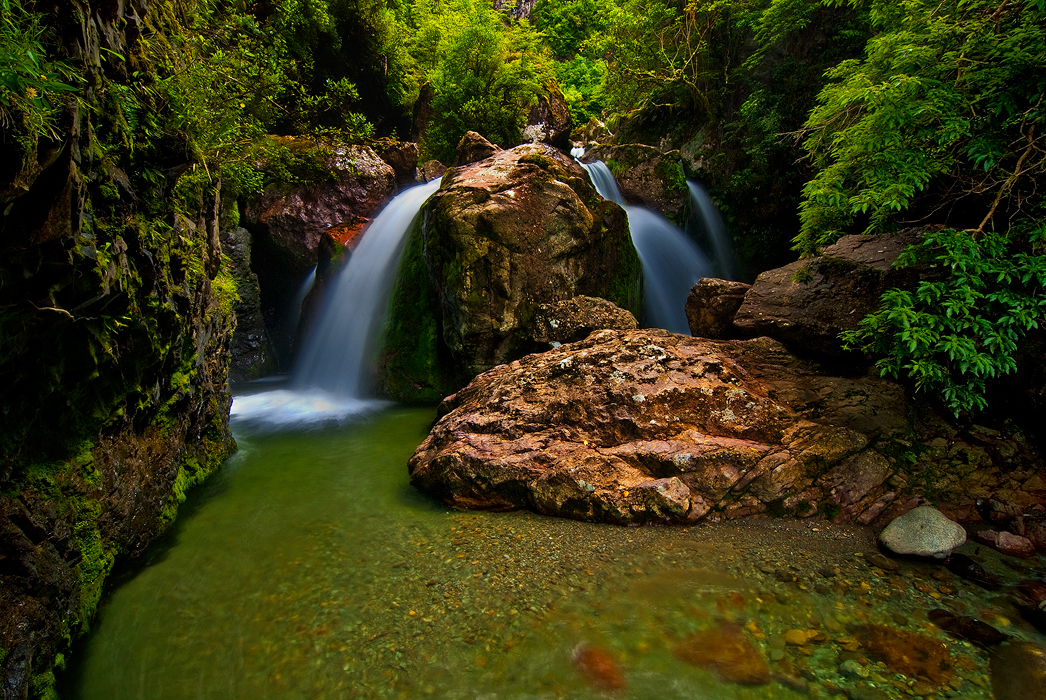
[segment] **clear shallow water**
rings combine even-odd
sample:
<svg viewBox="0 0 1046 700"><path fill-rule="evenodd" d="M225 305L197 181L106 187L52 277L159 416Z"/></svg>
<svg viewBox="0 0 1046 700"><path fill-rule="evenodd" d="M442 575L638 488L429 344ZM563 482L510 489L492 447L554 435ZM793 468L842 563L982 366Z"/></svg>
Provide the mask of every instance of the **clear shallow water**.
<svg viewBox="0 0 1046 700"><path fill-rule="evenodd" d="M870 532L811 522L759 522L672 528L622 528L546 518L527 513L452 512L410 488L404 464L434 419L431 410L392 408L342 427L264 434L237 423L240 451L207 485L190 497L173 532L147 554L146 565L109 592L89 641L73 656L67 696L84 700L411 698L543 699L608 697L570 659L580 644L601 649L619 665L624 687L611 694L623 698L749 699L831 697L856 684L839 670L847 659L860 658L849 629L862 622L881 623L945 640L962 665L953 682L931 697L990 698L984 652L967 643L951 640L927 622L926 611L944 603L1020 636L1035 638L996 597L933 566L908 563L896 574L867 565L864 555L873 551ZM810 692L776 681L752 688L720 681L712 672L678 661L670 651L684 636L723 624L736 623L778 676L809 677ZM915 682L865 659L869 677L856 683L890 698L910 698ZM799 647L784 644L782 634L794 628L819 630L825 639ZM986 568L1011 577L1017 574L981 550Z"/></svg>

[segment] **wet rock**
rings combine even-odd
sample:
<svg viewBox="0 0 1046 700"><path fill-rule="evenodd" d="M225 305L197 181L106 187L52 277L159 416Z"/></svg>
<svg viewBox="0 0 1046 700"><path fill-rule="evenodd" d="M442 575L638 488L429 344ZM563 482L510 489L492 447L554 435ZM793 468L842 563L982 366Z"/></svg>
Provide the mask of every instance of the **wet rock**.
<svg viewBox="0 0 1046 700"><path fill-rule="evenodd" d="M789 629L783 633L783 639L787 645L798 646L804 646L820 635L816 630L802 629Z"/></svg>
<svg viewBox="0 0 1046 700"><path fill-rule="evenodd" d="M1037 604L1046 601L1046 581L1032 580L1028 579L1021 582L1018 586L1019 590L1033 602Z"/></svg>
<svg viewBox="0 0 1046 700"><path fill-rule="evenodd" d="M842 662L839 666L839 673L852 679L863 679L869 677L870 671L855 660L849 659Z"/></svg>
<svg viewBox="0 0 1046 700"><path fill-rule="evenodd" d="M477 132L468 131L459 142L456 149L455 167L470 164L487 159L502 149L493 144Z"/></svg>
<svg viewBox="0 0 1046 700"><path fill-rule="evenodd" d="M662 152L659 148L642 144L593 145L580 159L587 163L597 160L613 161L619 166L615 170L615 178L623 198L630 203L641 204L660 212L669 219L679 219L688 197L688 192L683 171L679 164L679 151Z"/></svg>
<svg viewBox="0 0 1046 700"><path fill-rule="evenodd" d="M1017 557L1026 558L1035 555L1035 547L1029 539L1006 531L982 530L975 533L975 539L994 548L1004 554Z"/></svg>
<svg viewBox="0 0 1046 700"><path fill-rule="evenodd" d="M570 134L573 127L572 118L565 98L558 84L554 80L545 85L547 94L539 96L537 103L531 109L527 118L527 123L522 132L523 140L533 142L543 142L565 151L570 149Z"/></svg>
<svg viewBox="0 0 1046 700"><path fill-rule="evenodd" d="M999 647L990 658L991 685L995 700L1042 700L1046 695L1046 650L1035 644L1028 642L1015 642Z"/></svg>
<svg viewBox="0 0 1046 700"><path fill-rule="evenodd" d="M638 325L633 314L604 299L584 296L577 296L565 301L541 305L535 313L530 332L532 341L541 344L562 344L582 340L594 331L603 329L624 330L636 329Z"/></svg>
<svg viewBox="0 0 1046 700"><path fill-rule="evenodd" d="M764 272L757 277L734 318L735 327L746 337L766 335L781 341L795 350L837 356L843 352L839 335L842 331L854 329L865 316L879 308L881 294L891 287L906 287L918 280L914 271L893 269L893 263L904 248L919 239L919 231L909 231L896 236L851 235L826 248L820 256L801 260L784 267Z"/></svg>
<svg viewBox="0 0 1046 700"><path fill-rule="evenodd" d="M251 268L251 235L245 228L236 228L221 234L222 251L231 261L231 272L237 283L238 302L233 306L236 317L236 328L231 343L231 363L228 377L236 381L250 381L275 372L275 363L269 344L261 306L261 293L257 276Z"/></svg>
<svg viewBox="0 0 1046 700"><path fill-rule="evenodd" d="M685 311L691 332L693 336L717 339L727 339L740 337L733 323L733 318L743 302L745 294L751 286L744 283L711 278L703 278L691 289L686 302Z"/></svg>
<svg viewBox="0 0 1046 700"><path fill-rule="evenodd" d="M984 646L992 646L1005 641L1009 637L993 627L975 618L958 615L950 611L942 609L933 609L927 615L929 620L946 631L953 636Z"/></svg>
<svg viewBox="0 0 1046 700"><path fill-rule="evenodd" d="M627 685L624 675L619 664L612 654L603 648L584 645L579 645L572 653L571 660L574 667L593 687L604 691L619 692L625 690Z"/></svg>
<svg viewBox="0 0 1046 700"><path fill-rule="evenodd" d="M745 685L760 685L768 683L771 679L769 667L759 652L745 636L740 626L731 624L723 624L690 636L683 640L672 649L672 654L678 659L686 663L712 671L724 681Z"/></svg>
<svg viewBox="0 0 1046 700"><path fill-rule="evenodd" d="M1001 584L999 577L984 570L982 566L965 554L951 554L945 562L946 568L953 573L980 586L989 590L997 590Z"/></svg>
<svg viewBox="0 0 1046 700"><path fill-rule="evenodd" d="M894 553L942 558L966 541L966 533L962 527L942 514L938 509L928 506L920 506L893 520L879 535L880 543Z"/></svg>
<svg viewBox="0 0 1046 700"><path fill-rule="evenodd" d="M855 636L871 658L882 662L893 671L904 674L912 678L922 678L937 685L942 685L948 682L953 675L953 661L946 645L936 639L916 633L896 629L885 625L870 624L861 626L855 629Z"/></svg>

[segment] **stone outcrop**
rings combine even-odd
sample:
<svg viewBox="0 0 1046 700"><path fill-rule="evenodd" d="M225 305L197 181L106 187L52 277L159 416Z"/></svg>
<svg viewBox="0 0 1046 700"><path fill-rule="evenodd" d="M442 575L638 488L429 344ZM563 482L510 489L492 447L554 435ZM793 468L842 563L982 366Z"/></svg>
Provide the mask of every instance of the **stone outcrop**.
<svg viewBox="0 0 1046 700"><path fill-rule="evenodd" d="M236 317L236 329L231 342L231 362L229 372L230 379L238 381L250 381L275 372L274 360L268 343L267 332L261 310L261 293L257 276L250 267L251 257L251 235L245 228L239 227L221 234L222 251L232 262L231 273L237 284L238 300L233 307Z"/></svg>
<svg viewBox="0 0 1046 700"><path fill-rule="evenodd" d="M652 330L595 332L586 339L491 369L443 403L440 419L409 462L412 484L453 506L495 509L529 508L545 514L616 523L689 522L703 518L736 518L762 514L805 516L819 514L859 523L885 522L932 497L952 519L976 519L975 502L991 493L1027 510L1043 509L1046 491L1034 486L1043 475L1042 464L1012 437L972 429L964 434L921 406L918 423L912 424L913 409L900 385L872 376L833 376L818 364L797 358L768 337L745 341L713 341ZM931 447L922 453L911 450L913 435Z"/></svg>
<svg viewBox="0 0 1046 700"><path fill-rule="evenodd" d="M546 84L547 95L541 95L527 116L527 124L523 130L523 140L530 142L543 142L565 151L570 149L570 136L573 125L572 118L565 98L558 84L554 80Z"/></svg>
<svg viewBox="0 0 1046 700"><path fill-rule="evenodd" d="M537 307L583 295L604 298L629 311L638 308L641 273L637 256L631 242L623 209L598 197L578 163L546 144L524 144L446 173L440 189L428 200L408 240L393 301L384 349L384 388L393 398L438 400L480 372L521 356L532 348L527 332Z"/></svg>
<svg viewBox="0 0 1046 700"><path fill-rule="evenodd" d="M579 296L560 302L541 305L535 313L531 325L530 338L539 345L556 345L582 340L594 331L603 329L624 330L636 329L639 325L633 314L604 299L584 296Z"/></svg>
<svg viewBox="0 0 1046 700"><path fill-rule="evenodd" d="M918 239L918 231L910 231L903 235L891 236L851 235L824 249L820 256L801 260L760 274L746 294L743 303L734 318L734 325L744 337L769 336L779 340L795 350L829 356L842 354L841 331L854 329L864 317L879 307L881 294L890 288L912 286L918 279L918 272L911 269L893 269L893 264L903 249Z"/></svg>
<svg viewBox="0 0 1046 700"><path fill-rule="evenodd" d="M736 313L741 306L751 285L740 282L711 278L703 278L691 289L686 302L685 311L691 333L695 336L713 339L730 339L740 337L739 332L733 323Z"/></svg>
<svg viewBox="0 0 1046 700"><path fill-rule="evenodd" d="M0 119L0 520L0 698L55 698L53 667L57 656L88 629L114 562L137 554L172 522L187 489L211 474L234 447L228 425L229 398L227 376L236 282L223 266L217 192L200 177L175 207L171 193L178 177L190 169L185 141L168 131L163 138L132 129L91 86L105 85L110 96L119 90L132 101L157 75L139 41L149 3L74 3L58 0L40 15L57 59L68 59L83 80L61 79L85 87L76 99L56 100L55 135L33 144L16 105ZM146 123L171 123L162 100L139 99L137 115Z"/></svg>
<svg viewBox="0 0 1046 700"><path fill-rule="evenodd" d="M317 149L325 171L333 177L333 181L291 186L279 185L268 188L261 196L249 203L244 213L244 223L256 236L265 239L261 243L281 258L284 265L299 276L317 264L321 237L330 229L354 225L373 215L395 191L397 186L396 171L369 147L339 144L297 143L298 139L283 137L282 141L289 142L292 149Z"/></svg>
<svg viewBox="0 0 1046 700"><path fill-rule="evenodd" d="M397 142L380 148L378 152L381 158L392 168L395 173L397 183L402 186L417 184L420 180L418 165L419 155L419 148L417 143L411 142Z"/></svg>

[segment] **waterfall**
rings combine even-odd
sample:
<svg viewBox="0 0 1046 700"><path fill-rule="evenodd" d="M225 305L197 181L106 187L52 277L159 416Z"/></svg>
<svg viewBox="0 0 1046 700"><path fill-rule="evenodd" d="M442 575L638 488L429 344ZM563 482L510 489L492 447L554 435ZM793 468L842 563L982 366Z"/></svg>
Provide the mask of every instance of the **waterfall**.
<svg viewBox="0 0 1046 700"><path fill-rule="evenodd" d="M714 275L722 279L734 280L738 278L732 239L717 208L706 191L696 181L688 180L690 212L687 223L687 231L692 237L705 242L711 251L714 270Z"/></svg>
<svg viewBox="0 0 1046 700"><path fill-rule="evenodd" d="M645 208L625 204L612 173L602 161L581 165L588 173L597 191L603 198L621 205L626 212L633 242L643 267L644 296L643 305L644 325L689 335L689 327L685 313L685 303L691 289L698 280L711 275L712 267L705 255L679 228L659 214Z"/></svg>
<svg viewBox="0 0 1046 700"><path fill-rule="evenodd" d="M290 379L290 389L236 397L231 410L233 418L273 425L316 423L343 419L370 409L380 403L370 397L371 382L381 327L387 311L398 266L412 224L423 204L440 185L438 179L409 189L394 197L368 227L360 244L327 287L318 313L307 333Z"/></svg>
<svg viewBox="0 0 1046 700"><path fill-rule="evenodd" d="M314 266L308 274L300 286L293 300L289 315L289 320L288 327L295 330L298 326L302 315L302 306L306 298L314 286L316 278L317 266Z"/></svg>

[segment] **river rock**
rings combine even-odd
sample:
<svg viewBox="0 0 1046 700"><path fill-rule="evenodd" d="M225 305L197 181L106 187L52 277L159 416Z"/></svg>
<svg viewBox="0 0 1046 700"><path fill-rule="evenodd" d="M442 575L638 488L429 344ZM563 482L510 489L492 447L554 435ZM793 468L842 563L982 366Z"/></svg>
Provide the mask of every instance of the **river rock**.
<svg viewBox="0 0 1046 700"><path fill-rule="evenodd" d="M983 530L975 533L975 539L981 543L986 544L1006 555L1025 558L1035 555L1035 547L1029 539L1006 531Z"/></svg>
<svg viewBox="0 0 1046 700"><path fill-rule="evenodd" d="M769 667L760 653L747 638L739 625L724 623L715 627L693 634L679 642L672 650L673 656L686 663L714 672L721 680L742 685L762 685L768 683L771 679Z"/></svg>
<svg viewBox="0 0 1046 700"><path fill-rule="evenodd" d="M466 383L477 374L536 349L527 334L535 313L542 304L555 304L581 295L606 299L625 310L638 310L641 272L622 208L601 198L591 186L582 168L572 159L547 144L524 144L471 164L451 169L425 206L415 229L409 236L393 298L383 357L383 385L393 398L437 400ZM436 374L450 371L452 378Z"/></svg>
<svg viewBox="0 0 1046 700"><path fill-rule="evenodd" d="M920 506L892 521L879 535L879 542L893 553L942 558L966 541L966 533L962 526L946 517L941 511L929 506Z"/></svg>
<svg viewBox="0 0 1046 700"><path fill-rule="evenodd" d="M716 339L726 339L740 337L733 323L734 316L742 304L750 285L740 282L711 278L703 278L691 289L686 302L685 311L691 333L695 336Z"/></svg>
<svg viewBox="0 0 1046 700"><path fill-rule="evenodd" d="M914 270L894 270L893 264L903 249L920 238L917 229L895 236L851 235L824 249L821 255L764 272L757 277L734 318L734 324L745 337L767 335L783 342L794 350L838 357L843 351L839 332L854 329L864 317L879 307L881 294L891 287L910 286L919 278Z"/></svg>
<svg viewBox="0 0 1046 700"><path fill-rule="evenodd" d="M636 329L638 324L633 314L606 300L593 297L577 296L565 301L541 305L535 313L530 332L532 340L539 344L550 344L557 345L582 340L595 330L607 329L624 330Z"/></svg>
<svg viewBox="0 0 1046 700"><path fill-rule="evenodd" d="M975 618L958 615L948 610L942 609L933 609L927 615L929 620L954 636L984 646L992 646L1007 640L1008 636L1000 632L993 627Z"/></svg>
<svg viewBox="0 0 1046 700"><path fill-rule="evenodd" d="M904 674L912 678L924 678L936 685L943 685L954 676L954 662L947 646L940 641L925 635L878 624L867 624L855 628L854 634L869 657L882 662L892 671Z"/></svg>
<svg viewBox="0 0 1046 700"><path fill-rule="evenodd" d="M1014 642L1000 647L990 657L991 684L995 700L1042 700L1046 695L1046 650L1035 644L1028 642Z"/></svg>
<svg viewBox="0 0 1046 700"><path fill-rule="evenodd" d="M459 142L456 148L456 158L454 166L468 165L488 158L502 150L477 132L468 131Z"/></svg>

